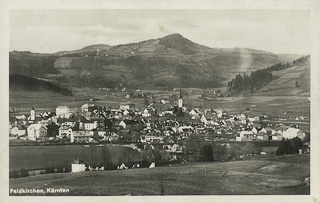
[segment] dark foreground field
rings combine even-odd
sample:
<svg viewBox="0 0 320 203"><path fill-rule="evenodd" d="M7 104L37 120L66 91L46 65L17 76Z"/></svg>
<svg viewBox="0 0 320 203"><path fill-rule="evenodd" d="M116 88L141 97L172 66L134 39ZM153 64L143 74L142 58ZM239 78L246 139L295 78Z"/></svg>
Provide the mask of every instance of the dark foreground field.
<svg viewBox="0 0 320 203"><path fill-rule="evenodd" d="M134 161L140 161L140 155L137 150L128 147L122 146L96 146L94 150L88 145L61 145L57 146L10 146L9 153L9 172L14 170L18 171L22 169L30 170L35 169L43 169L47 167L51 167L70 166L73 161L79 158L87 163L92 163L93 160L96 164L103 163L103 149L107 150L113 162L121 161L125 162L129 160Z"/></svg>
<svg viewBox="0 0 320 203"><path fill-rule="evenodd" d="M310 159L309 155L285 155L287 156L272 157L256 160L225 162L201 163L188 163L162 167L124 170L104 171L98 171L63 174L50 174L14 179L10 179L10 188L41 188L45 190L48 188L62 188L69 189L71 193L59 194L55 195L78 195L82 196L89 195L100 195L104 196L113 195L160 195L162 190L165 195L200 195L255 194L293 195L310 194L310 187L308 183L305 179L309 177L310 165ZM163 180L163 185L161 188L161 177Z"/></svg>

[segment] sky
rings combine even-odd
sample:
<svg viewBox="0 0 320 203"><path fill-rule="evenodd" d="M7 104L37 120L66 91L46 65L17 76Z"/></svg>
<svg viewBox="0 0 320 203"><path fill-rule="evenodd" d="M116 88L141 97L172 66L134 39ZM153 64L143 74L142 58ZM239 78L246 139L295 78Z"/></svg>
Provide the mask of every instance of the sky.
<svg viewBox="0 0 320 203"><path fill-rule="evenodd" d="M249 48L272 52L278 54L288 53L305 54L311 54L310 28L311 24L309 10L167 10L75 10L69 10L65 9L55 10L44 9L32 10L15 9L10 11L10 51L28 51L40 53L54 53L60 51L76 50L94 44L103 44L114 45L130 43L159 38L172 34L178 33L196 43L214 48L232 48L236 47Z"/></svg>

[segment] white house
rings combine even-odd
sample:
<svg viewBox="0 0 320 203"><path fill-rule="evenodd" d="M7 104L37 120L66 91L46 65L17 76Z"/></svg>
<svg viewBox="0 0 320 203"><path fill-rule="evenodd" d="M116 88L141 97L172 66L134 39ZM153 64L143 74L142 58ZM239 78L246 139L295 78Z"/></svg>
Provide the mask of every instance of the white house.
<svg viewBox="0 0 320 203"><path fill-rule="evenodd" d="M119 126L122 126L124 130L126 127L126 123L122 120L119 124Z"/></svg>
<svg viewBox="0 0 320 203"><path fill-rule="evenodd" d="M81 111L84 112L92 112L94 108L95 105L93 104L89 104L87 103L81 106Z"/></svg>
<svg viewBox="0 0 320 203"><path fill-rule="evenodd" d="M70 113L70 108L67 106L58 106L56 109L56 114L59 118L60 116L61 115L62 115Z"/></svg>
<svg viewBox="0 0 320 203"><path fill-rule="evenodd" d="M65 136L68 138L71 138L72 134L72 128L67 126L63 126L59 128L59 137L61 138Z"/></svg>
<svg viewBox="0 0 320 203"><path fill-rule="evenodd" d="M91 130L96 129L99 125L98 121L93 121L95 122L85 122L84 125L84 129L88 131Z"/></svg>
<svg viewBox="0 0 320 203"><path fill-rule="evenodd" d="M254 133L251 131L241 131L240 133L240 137L236 137L236 141L244 141L251 140L253 137Z"/></svg>
<svg viewBox="0 0 320 203"><path fill-rule="evenodd" d="M15 135L19 137L20 136L26 135L27 128L23 126L15 126L11 128L10 133L13 135Z"/></svg>
<svg viewBox="0 0 320 203"><path fill-rule="evenodd" d="M192 131L195 129L191 126L180 126L182 127L178 127L178 132L182 133L183 132L188 131Z"/></svg>
<svg viewBox="0 0 320 203"><path fill-rule="evenodd" d="M251 122L256 122L260 120L259 116L256 116L252 117L248 116L248 120Z"/></svg>
<svg viewBox="0 0 320 203"><path fill-rule="evenodd" d="M195 110L193 108L189 113L190 116L198 116L199 113Z"/></svg>
<svg viewBox="0 0 320 203"><path fill-rule="evenodd" d="M294 128L290 127L292 128L289 128L285 131L283 131L283 138L287 139L291 139L295 137L298 137L303 140L306 136L306 134L300 129Z"/></svg>
<svg viewBox="0 0 320 203"><path fill-rule="evenodd" d="M94 134L94 132L92 131L73 131L71 137L70 141L73 142L88 143L90 139Z"/></svg>
<svg viewBox="0 0 320 203"><path fill-rule="evenodd" d="M150 117L151 115L147 109L144 109L143 114L142 112L142 117Z"/></svg>
<svg viewBox="0 0 320 203"><path fill-rule="evenodd" d="M85 168L85 164L82 160L78 159L74 161L71 165L71 171L74 173L78 172L82 172L85 171L86 167Z"/></svg>
<svg viewBox="0 0 320 203"><path fill-rule="evenodd" d="M120 110L126 110L130 109L130 104L120 104Z"/></svg>
<svg viewBox="0 0 320 203"><path fill-rule="evenodd" d="M124 116L126 116L130 113L129 112L128 110L124 110L123 113Z"/></svg>
<svg viewBox="0 0 320 203"><path fill-rule="evenodd" d="M41 124L32 124L27 128L28 134L28 139L31 140L35 140L33 141L40 140L44 140L47 136L47 127Z"/></svg>

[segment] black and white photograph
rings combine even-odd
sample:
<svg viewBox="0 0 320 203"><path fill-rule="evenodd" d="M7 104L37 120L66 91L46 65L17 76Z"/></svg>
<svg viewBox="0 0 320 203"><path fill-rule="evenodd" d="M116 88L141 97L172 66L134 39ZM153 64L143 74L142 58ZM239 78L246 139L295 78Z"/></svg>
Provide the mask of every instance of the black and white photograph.
<svg viewBox="0 0 320 203"><path fill-rule="evenodd" d="M312 109L312 105L318 105L318 96L313 94L318 86L319 72L313 71L318 60L314 48L320 37L314 38L314 20L320 16L308 7L302 8L279 9L275 7L259 8L223 9L190 7L181 9L177 8L116 8L106 6L99 8L22 8L18 7L8 11L8 49L6 53L8 62L2 77L7 78L8 83L7 94L8 113L3 110L5 127L3 136L8 150L8 163L6 172L8 187L2 188L8 196L183 196L262 196L308 196L308 200L317 202L319 193L313 193L312 183L318 182L318 162L313 165L312 156L318 157L319 149L319 107Z"/></svg>

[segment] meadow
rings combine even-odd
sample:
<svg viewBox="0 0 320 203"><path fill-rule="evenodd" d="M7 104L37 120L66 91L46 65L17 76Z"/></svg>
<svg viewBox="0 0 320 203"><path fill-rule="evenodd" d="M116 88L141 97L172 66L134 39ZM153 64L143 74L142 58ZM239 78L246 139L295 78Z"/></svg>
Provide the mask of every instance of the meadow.
<svg viewBox="0 0 320 203"><path fill-rule="evenodd" d="M310 193L310 187L307 180L310 175L310 155L286 155L281 157L269 156L255 160L235 161L228 162L186 163L176 164L158 167L150 169L146 168L124 170L102 171L92 171L76 173L50 174L14 179L9 180L10 188L65 188L70 190L70 193L61 195L83 196L88 195L96 196L125 195L232 195L236 195L281 194L281 195L292 194L302 194L306 195Z"/></svg>

